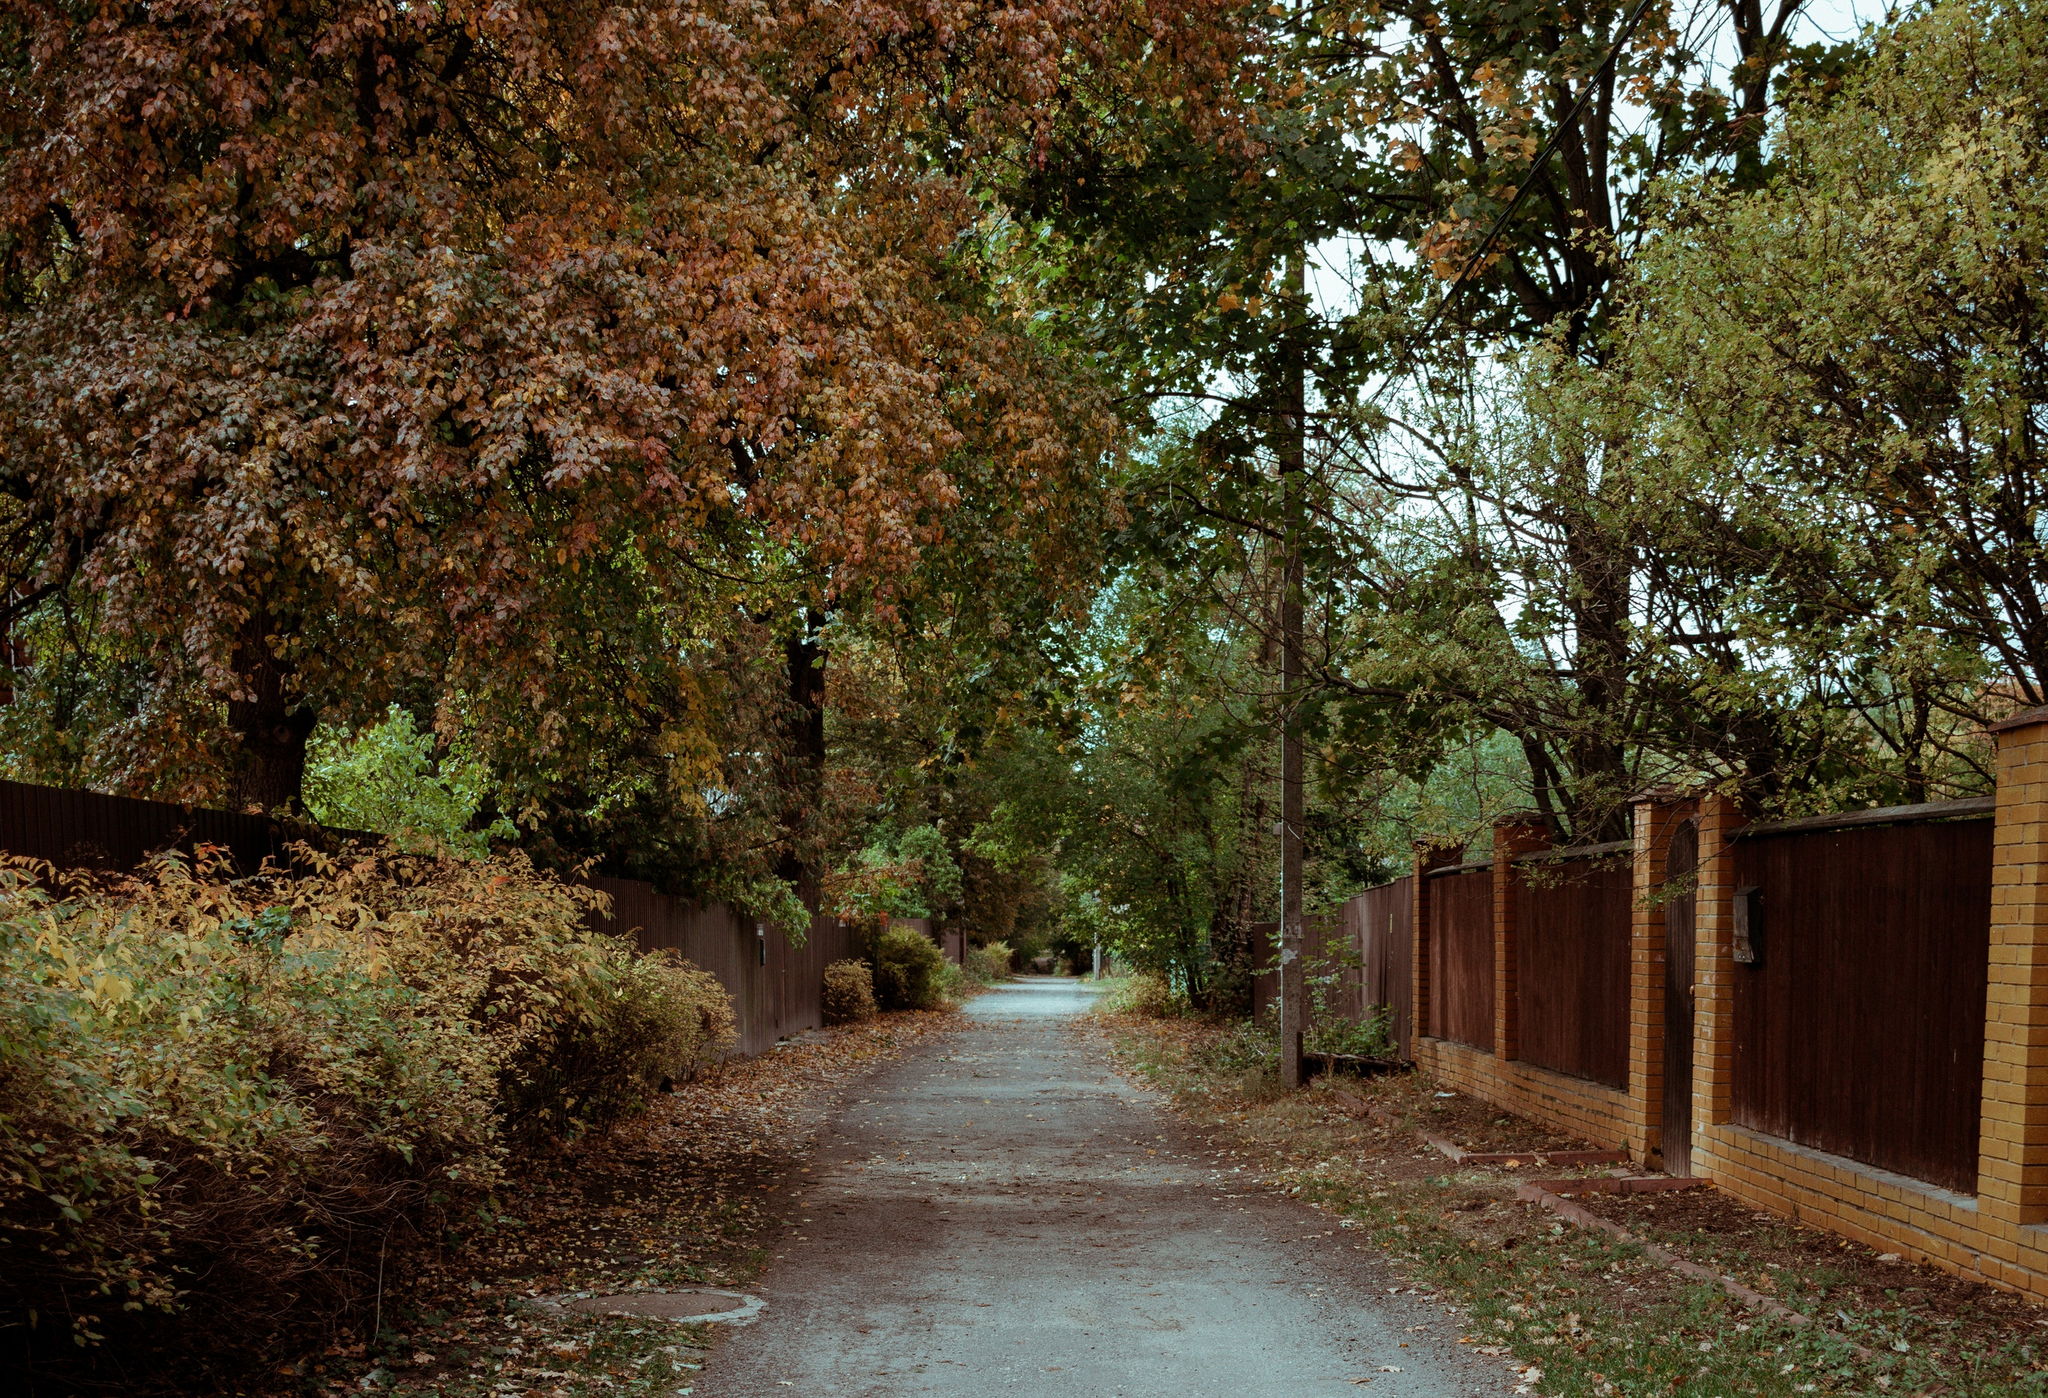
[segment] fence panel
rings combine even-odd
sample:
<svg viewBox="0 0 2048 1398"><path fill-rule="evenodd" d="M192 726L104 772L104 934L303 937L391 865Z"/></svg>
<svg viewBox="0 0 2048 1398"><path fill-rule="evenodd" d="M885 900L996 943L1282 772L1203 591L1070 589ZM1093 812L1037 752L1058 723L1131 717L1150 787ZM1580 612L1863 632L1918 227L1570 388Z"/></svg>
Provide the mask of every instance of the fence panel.
<svg viewBox="0 0 2048 1398"><path fill-rule="evenodd" d="M1735 883L1760 889L1755 921L1761 939L1756 962L1733 965L1733 1117L1742 1126L1963 1192L1975 1193L1991 903L1992 821L1974 819L1939 823L1751 835L1735 843Z"/></svg>
<svg viewBox="0 0 2048 1398"><path fill-rule="evenodd" d="M1336 917L1311 916L1303 919L1303 961L1305 978L1330 977L1322 989L1326 1007L1335 1015L1356 1020L1363 1009L1363 989L1355 942L1349 942L1342 914ZM1278 922L1252 923L1250 931L1253 954L1253 1022L1260 1027L1277 1030L1279 985L1277 967Z"/></svg>
<svg viewBox="0 0 2048 1398"><path fill-rule="evenodd" d="M1392 1011L1392 1033L1402 1059L1411 1058L1413 978L1413 876L1406 876L1358 895L1345 904L1344 914L1349 942L1359 949L1363 966L1364 1002L1367 1007L1390 1006Z"/></svg>
<svg viewBox="0 0 2048 1398"><path fill-rule="evenodd" d="M641 881L593 878L590 883L612 897L612 917L592 920L600 931L633 936L642 952L668 948L716 977L733 997L738 1021L739 1053L750 1055L766 1051L780 1038L822 1025L822 974L826 963L856 954L853 932L833 917L814 915L804 947L791 947L778 930L753 923L722 903L705 906L663 894Z"/></svg>
<svg viewBox="0 0 2048 1398"><path fill-rule="evenodd" d="M1590 859L1525 861L1517 866L1517 981L1520 997L1520 1057L1538 1066L1620 1088L1627 1086L1630 930L1633 899L1633 868L1628 856L1604 856Z"/></svg>
<svg viewBox="0 0 2048 1398"><path fill-rule="evenodd" d="M225 848L240 872L254 873L267 857L282 865L288 861L287 845L298 840L326 847L345 837L374 840L379 837L269 817L186 807L175 804L0 780L0 848L12 854L45 860L61 869L129 873L154 855L173 848L189 853L197 843Z"/></svg>
<svg viewBox="0 0 2048 1398"><path fill-rule="evenodd" d="M1493 1047L1495 967L1494 958L1493 879L1490 868L1466 872L1432 875L1430 893L1430 1023L1434 1036L1491 1052Z"/></svg>

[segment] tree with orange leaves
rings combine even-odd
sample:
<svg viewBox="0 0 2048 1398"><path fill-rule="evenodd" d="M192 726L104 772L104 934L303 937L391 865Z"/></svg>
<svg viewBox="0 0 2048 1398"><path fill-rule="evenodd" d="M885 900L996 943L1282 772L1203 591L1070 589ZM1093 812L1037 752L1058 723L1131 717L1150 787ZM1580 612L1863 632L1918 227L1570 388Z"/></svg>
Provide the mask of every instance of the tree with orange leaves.
<svg viewBox="0 0 2048 1398"><path fill-rule="evenodd" d="M150 676L124 727L126 787L275 808L297 800L307 736L320 716L373 716L399 692L453 694L508 750L560 759L594 646L628 678L614 700L631 708L637 674L680 686L650 741L672 758L697 744L692 695L672 671L681 633L716 634L739 587L754 615L850 600L887 610L962 510L1003 513L1048 561L1076 547L1061 512L1091 499L1116 423L1084 362L1001 309L1002 258L967 172L991 151L1027 161L1044 148L1077 54L1090 72L1121 72L1119 54L1179 49L1214 65L1218 31L1183 10L1134 11L1100 0L1048 4L883 3L792 7L740 0L391 6L379 0L181 0L142 9L17 0L0 21L9 72L0 96L0 492L8 501L5 622L84 589Z"/></svg>

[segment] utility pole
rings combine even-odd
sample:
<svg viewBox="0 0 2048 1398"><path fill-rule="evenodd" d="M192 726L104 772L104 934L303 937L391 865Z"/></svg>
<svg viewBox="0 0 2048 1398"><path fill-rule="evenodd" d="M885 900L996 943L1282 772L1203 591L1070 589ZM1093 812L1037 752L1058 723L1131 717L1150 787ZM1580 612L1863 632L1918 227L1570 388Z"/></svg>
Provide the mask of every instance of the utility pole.
<svg viewBox="0 0 2048 1398"><path fill-rule="evenodd" d="M1302 1047L1306 1023L1303 964L1303 830L1305 819L1304 769L1301 706L1304 671L1302 647L1303 564L1301 542L1306 462L1306 422L1305 249L1295 249L1287 270L1286 325L1278 387L1277 458L1283 521L1283 582L1280 606L1282 665L1281 859L1282 911L1279 957L1281 1082L1284 1090L1298 1089L1303 1083Z"/></svg>

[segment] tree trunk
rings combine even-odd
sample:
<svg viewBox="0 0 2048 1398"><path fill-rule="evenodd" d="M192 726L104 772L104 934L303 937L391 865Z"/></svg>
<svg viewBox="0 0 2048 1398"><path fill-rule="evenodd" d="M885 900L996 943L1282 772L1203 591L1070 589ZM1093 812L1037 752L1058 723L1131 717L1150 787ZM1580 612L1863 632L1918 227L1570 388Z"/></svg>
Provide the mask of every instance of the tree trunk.
<svg viewBox="0 0 2048 1398"><path fill-rule="evenodd" d="M806 608L801 626L785 639L789 710L787 725L787 779L782 823L785 847L776 872L795 886L808 906L816 907L819 876L816 846L816 823L822 803L827 752L825 717L825 689L827 654L822 641L823 613Z"/></svg>
<svg viewBox="0 0 2048 1398"><path fill-rule="evenodd" d="M293 691L291 668L277 657L269 639L271 618L258 613L244 623L236 650L240 689L227 703L228 722L239 738L240 755L227 792L227 805L233 810L293 813L300 811L308 740L318 720L317 711Z"/></svg>
<svg viewBox="0 0 2048 1398"><path fill-rule="evenodd" d="M1282 913L1279 958L1281 1083L1287 1091L1303 1085L1302 1051L1306 1022L1302 957L1304 899L1302 850L1305 820L1304 760L1301 727L1303 562L1301 549L1302 501L1305 468L1306 350L1297 329L1284 345L1279 392L1278 459L1285 537L1280 621L1282 658ZM1305 256L1297 249L1288 268L1289 317L1297 323L1304 312Z"/></svg>

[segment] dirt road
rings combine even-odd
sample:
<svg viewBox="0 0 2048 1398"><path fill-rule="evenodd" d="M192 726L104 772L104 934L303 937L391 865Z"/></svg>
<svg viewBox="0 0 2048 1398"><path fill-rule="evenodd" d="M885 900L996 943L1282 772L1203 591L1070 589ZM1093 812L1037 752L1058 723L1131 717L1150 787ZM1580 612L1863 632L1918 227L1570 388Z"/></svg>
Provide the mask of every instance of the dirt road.
<svg viewBox="0 0 2048 1398"><path fill-rule="evenodd" d="M1460 1398L1511 1393L1511 1375L1457 1346L1457 1319L1419 1297L1387 1294L1399 1280L1325 1215L1258 1189L1199 1153L1198 1142L1149 1095L1122 1081L1068 1020L1085 1009L1089 993L1074 981L1025 980L971 1002L967 1027L867 1081L826 1130L796 1225L762 1283L767 1312L717 1351L694 1390L698 1398L858 1398L865 1395L1045 1395L1049 1398L1311 1398L1368 1393L1375 1398Z"/></svg>

